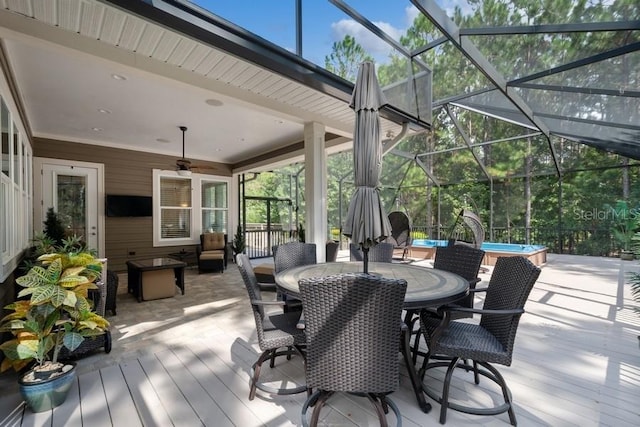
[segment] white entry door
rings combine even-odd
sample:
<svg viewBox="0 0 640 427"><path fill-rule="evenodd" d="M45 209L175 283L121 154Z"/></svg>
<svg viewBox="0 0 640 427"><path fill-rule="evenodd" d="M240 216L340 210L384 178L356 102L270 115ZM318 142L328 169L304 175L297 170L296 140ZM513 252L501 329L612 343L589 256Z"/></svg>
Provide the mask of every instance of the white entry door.
<svg viewBox="0 0 640 427"><path fill-rule="evenodd" d="M104 200L103 185L103 177L104 165L95 163L77 162L56 159L34 158L34 229L37 233L42 231L47 211L51 206L58 215L67 231L67 236L81 236L89 248L97 250L100 257L104 257L104 209L98 200Z"/></svg>

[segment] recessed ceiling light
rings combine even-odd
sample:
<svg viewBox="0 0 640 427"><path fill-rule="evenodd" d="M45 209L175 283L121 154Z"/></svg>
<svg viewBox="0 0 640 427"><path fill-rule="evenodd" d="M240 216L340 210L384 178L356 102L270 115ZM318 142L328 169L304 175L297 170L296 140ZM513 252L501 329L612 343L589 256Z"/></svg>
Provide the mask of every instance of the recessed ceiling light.
<svg viewBox="0 0 640 427"><path fill-rule="evenodd" d="M207 104L211 106L216 106L216 107L224 105L223 104L223 102L219 100L215 99L208 99L204 102Z"/></svg>
<svg viewBox="0 0 640 427"><path fill-rule="evenodd" d="M223 150L220 148L216 148L215 150L216 152L220 152Z"/></svg>
<svg viewBox="0 0 640 427"><path fill-rule="evenodd" d="M103 114L111 114L111 111L107 109L101 108L99 108L98 111L99 112Z"/></svg>
<svg viewBox="0 0 640 427"><path fill-rule="evenodd" d="M119 74L114 74L116 73L112 74L112 78L116 80L123 80L121 81L127 80L127 77Z"/></svg>
<svg viewBox="0 0 640 427"><path fill-rule="evenodd" d="M170 141L168 139L164 138L157 138L156 141L162 143L170 143Z"/></svg>
<svg viewBox="0 0 640 427"><path fill-rule="evenodd" d="M92 127L92 130L96 132L100 132L103 131L103 128L97 127Z"/></svg>

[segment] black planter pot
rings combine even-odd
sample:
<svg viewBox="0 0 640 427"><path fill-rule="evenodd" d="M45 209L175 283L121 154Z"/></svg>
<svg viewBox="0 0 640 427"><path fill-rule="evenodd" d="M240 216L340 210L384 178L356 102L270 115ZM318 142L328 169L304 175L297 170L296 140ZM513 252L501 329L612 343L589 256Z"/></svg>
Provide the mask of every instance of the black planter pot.
<svg viewBox="0 0 640 427"><path fill-rule="evenodd" d="M76 363L67 361L66 365L71 365L70 369L53 378L34 382L30 382L24 381L24 376L18 380L20 392L28 408L34 412L41 412L49 410L60 405L65 401L72 384L76 377ZM29 370L25 376L29 374Z"/></svg>

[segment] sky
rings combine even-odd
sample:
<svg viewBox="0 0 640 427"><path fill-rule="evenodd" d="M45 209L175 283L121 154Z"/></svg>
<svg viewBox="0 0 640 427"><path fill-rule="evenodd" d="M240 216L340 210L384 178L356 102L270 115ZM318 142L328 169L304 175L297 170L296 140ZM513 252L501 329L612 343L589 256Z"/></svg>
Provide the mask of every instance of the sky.
<svg viewBox="0 0 640 427"><path fill-rule="evenodd" d="M341 40L348 34L354 37L377 62L383 62L391 50L389 46L357 23L334 5L325 0L302 0L303 38L303 57L319 65L324 66L324 59L331 51L333 43ZM295 0L192 0L195 4L272 42L295 53ZM412 23L419 12L409 0L345 0L347 4L381 28L397 41ZM466 9L466 0L436 0L446 10L450 10L457 4Z"/></svg>

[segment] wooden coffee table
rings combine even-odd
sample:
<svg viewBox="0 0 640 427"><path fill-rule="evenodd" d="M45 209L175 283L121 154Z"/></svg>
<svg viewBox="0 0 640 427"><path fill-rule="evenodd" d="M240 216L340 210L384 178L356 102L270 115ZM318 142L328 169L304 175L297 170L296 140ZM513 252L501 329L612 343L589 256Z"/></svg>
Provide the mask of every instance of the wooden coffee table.
<svg viewBox="0 0 640 427"><path fill-rule="evenodd" d="M150 259L131 261L127 261L128 273L128 291L136 296L139 303L145 300L172 297L175 295L175 286L179 287L183 296L185 292L184 285L184 268L188 265L184 262L168 258L155 258Z"/></svg>

